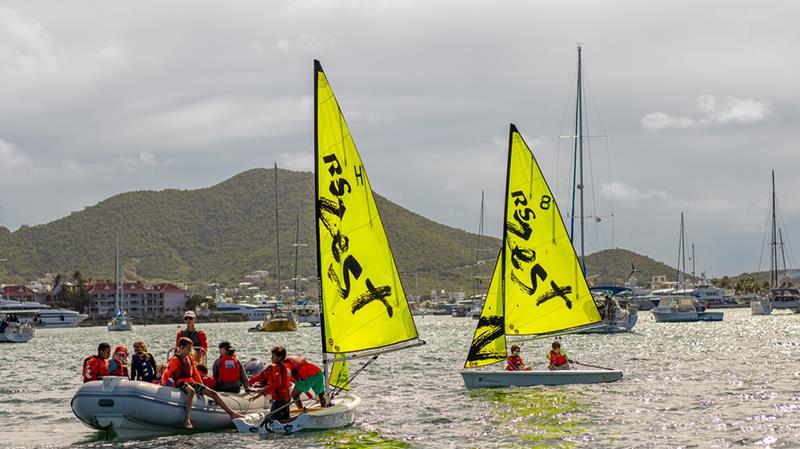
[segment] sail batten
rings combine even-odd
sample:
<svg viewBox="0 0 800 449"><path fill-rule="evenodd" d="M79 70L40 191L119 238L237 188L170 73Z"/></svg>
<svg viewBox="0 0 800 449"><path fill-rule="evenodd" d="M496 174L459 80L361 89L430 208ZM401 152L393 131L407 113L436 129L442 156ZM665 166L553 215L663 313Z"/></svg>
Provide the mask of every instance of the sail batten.
<svg viewBox="0 0 800 449"><path fill-rule="evenodd" d="M343 114L320 63L315 60L315 158L318 259L322 320L323 352L327 354L347 354L348 360L365 351L383 350L405 342L418 340L418 335L367 175Z"/></svg>

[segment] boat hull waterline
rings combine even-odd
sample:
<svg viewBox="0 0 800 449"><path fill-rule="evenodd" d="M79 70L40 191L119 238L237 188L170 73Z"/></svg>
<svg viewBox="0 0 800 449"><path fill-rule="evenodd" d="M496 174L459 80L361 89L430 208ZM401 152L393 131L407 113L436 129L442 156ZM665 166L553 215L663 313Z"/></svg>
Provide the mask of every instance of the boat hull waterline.
<svg viewBox="0 0 800 449"><path fill-rule="evenodd" d="M71 402L73 413L85 424L93 429L112 431L121 438L151 435L171 434L185 430L183 424L185 395L180 389L139 381L132 381L122 377L108 377L100 381L94 381L83 384L75 394ZM233 427L230 416L213 401L201 395L195 395L193 402L191 419L193 424L193 431L214 431ZM268 399L263 397L250 402L249 395L238 395L226 393L219 393L220 397L235 411L245 414L263 410L269 406Z"/></svg>
<svg viewBox="0 0 800 449"><path fill-rule="evenodd" d="M724 316L722 312L661 312L654 309L650 311L656 322L686 322L709 321L722 321Z"/></svg>
<svg viewBox="0 0 800 449"><path fill-rule="evenodd" d="M465 370L460 371L467 389L483 388L501 388L515 386L552 386L576 384L589 384L614 382L622 379L623 373L619 370L572 370L540 371L478 371Z"/></svg>
<svg viewBox="0 0 800 449"><path fill-rule="evenodd" d="M338 396L331 407L315 407L303 414L293 406L291 413L293 420L286 422L272 420L264 426L259 426L265 415L264 413L249 414L247 418L239 418L232 421L240 433L257 433L264 435L275 433L293 433L303 430L319 430L339 428L352 425L355 420L355 412L361 401L359 397L352 394Z"/></svg>

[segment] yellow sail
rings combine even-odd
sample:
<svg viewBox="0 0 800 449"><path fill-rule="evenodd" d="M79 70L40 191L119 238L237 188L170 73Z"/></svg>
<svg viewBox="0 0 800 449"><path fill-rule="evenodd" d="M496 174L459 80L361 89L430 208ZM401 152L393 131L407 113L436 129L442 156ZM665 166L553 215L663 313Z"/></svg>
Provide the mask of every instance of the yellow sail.
<svg viewBox="0 0 800 449"><path fill-rule="evenodd" d="M600 322L601 318L592 297L562 219L554 197L532 153L513 123L510 130L504 235L505 328L508 335L543 335L562 332Z"/></svg>
<svg viewBox="0 0 800 449"><path fill-rule="evenodd" d="M323 350L328 353L351 353L390 346L418 339L418 335L395 264L364 166L327 78L319 62L315 60L315 130L317 238L323 318Z"/></svg>
<svg viewBox="0 0 800 449"><path fill-rule="evenodd" d="M503 282L502 269L502 251L498 258L483 307L465 363L465 368L471 368L493 364L505 360L507 356L507 351L504 324L502 286Z"/></svg>
<svg viewBox="0 0 800 449"><path fill-rule="evenodd" d="M344 390L350 390L349 377L350 376L348 362L345 360L340 361L334 360L331 371L329 382L331 386ZM342 358L346 356L345 354L337 354L336 359Z"/></svg>

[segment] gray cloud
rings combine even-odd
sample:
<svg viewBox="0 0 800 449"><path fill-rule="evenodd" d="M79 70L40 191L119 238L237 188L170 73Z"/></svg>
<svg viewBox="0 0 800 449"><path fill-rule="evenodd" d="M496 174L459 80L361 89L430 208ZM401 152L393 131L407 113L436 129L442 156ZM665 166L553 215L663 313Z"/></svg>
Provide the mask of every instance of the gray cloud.
<svg viewBox="0 0 800 449"><path fill-rule="evenodd" d="M641 119L641 123L644 128L655 131L672 128L684 129L689 128L707 128L713 126L738 125L744 125L762 122L774 116L773 105L768 102L751 99L745 99L730 97L718 98L711 95L704 95L696 98L696 103L694 109L691 113L680 116L674 116L660 112L649 113Z"/></svg>
<svg viewBox="0 0 800 449"><path fill-rule="evenodd" d="M589 251L617 244L673 264L680 210L686 211L690 234L709 273L730 273L756 269L769 188L769 171L775 167L787 236L800 231L800 198L789 193L800 189L800 179L791 175L800 162L797 150L800 92L794 79L799 63L791 56L800 33L794 22L800 7L790 2L765 6L751 2L711 0L699 14L694 1L556 3L452 1L309 1L124 3L86 0L75 4L8 0L0 10L0 200L5 227L47 222L128 190L208 187L251 167L312 168L311 59L319 58L327 71L376 191L401 205L445 224L476 231L481 190L486 190L487 228L496 236L501 229L508 122L514 122L526 136L566 216L571 213L572 140L559 137L572 134L577 41L583 41L588 135L586 142L586 214L601 218L586 231Z"/></svg>

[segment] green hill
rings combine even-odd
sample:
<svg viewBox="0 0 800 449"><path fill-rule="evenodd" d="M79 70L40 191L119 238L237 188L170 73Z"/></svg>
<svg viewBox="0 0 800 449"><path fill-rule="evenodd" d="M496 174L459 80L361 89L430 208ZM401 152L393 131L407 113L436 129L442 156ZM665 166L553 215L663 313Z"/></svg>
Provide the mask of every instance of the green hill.
<svg viewBox="0 0 800 449"><path fill-rule="evenodd" d="M48 272L69 275L76 270L93 279L113 279L115 234L120 233L122 269L126 280L185 282L198 288L211 280L233 286L254 270L267 270L273 275L267 281L272 292L276 287L275 189L273 169L254 169L242 173L212 187L194 190L139 191L116 195L81 211L43 225L23 227L12 233L0 226L0 253L7 261L0 265L0 278L4 282L21 282L37 278ZM384 222L399 270L408 290L429 293L431 288L464 289L471 285L472 269L463 268L473 264L477 235L436 223L376 195L376 200ZM315 275L315 232L313 206L313 182L311 174L278 169L278 181L281 278L286 286L294 273L294 249L296 216L299 207L301 242L309 245L302 250L301 275ZM484 247L499 248L499 239L486 238Z"/></svg>
<svg viewBox="0 0 800 449"><path fill-rule="evenodd" d="M635 276L638 280L638 286L647 287L653 276L662 275L666 276L668 281L674 281L676 277L676 269L666 264L628 250L620 249L609 249L597 252L587 256L586 264L589 277L593 284L621 284L625 282L632 270L631 265L638 271ZM687 281L692 278L687 275Z"/></svg>
<svg viewBox="0 0 800 449"><path fill-rule="evenodd" d="M0 282L26 282L48 273L60 273L68 277L77 269L87 278L113 279L115 233L120 235L122 271L126 280L150 283L163 281L188 283L194 290L202 290L210 280L233 287L254 270L267 270L272 274L264 283L271 294L276 288L275 190L273 169L252 169L209 188L192 190L137 191L116 195L81 211L46 224L21 228L14 232L0 226L0 256L8 260L0 265ZM434 288L472 292L477 235L436 223L376 195L376 199L401 276L409 293L429 294ZM289 285L294 273L294 249L296 214L300 215L300 241L308 245L301 252L301 276L312 276L316 274L315 233L313 206L313 182L311 173L278 169L279 219L282 285ZM637 274L640 284L649 282L653 275L674 276L674 268L627 250L604 250L588 256L587 266L594 283L623 283L628 277L631 261L641 273ZM481 257L488 261L479 266L478 276L483 279L482 290L487 288L500 242L497 238L485 237Z"/></svg>

